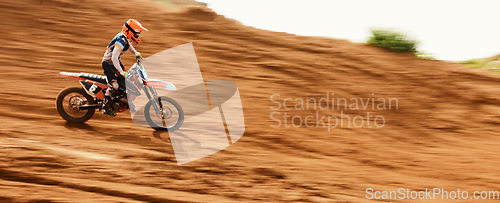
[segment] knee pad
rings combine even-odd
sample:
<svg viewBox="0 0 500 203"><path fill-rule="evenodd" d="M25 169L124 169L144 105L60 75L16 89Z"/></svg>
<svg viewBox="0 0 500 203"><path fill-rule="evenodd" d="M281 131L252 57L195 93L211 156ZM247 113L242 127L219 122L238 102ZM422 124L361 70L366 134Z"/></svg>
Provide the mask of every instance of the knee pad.
<svg viewBox="0 0 500 203"><path fill-rule="evenodd" d="M104 95L107 96L112 96L113 93L111 87L110 87L108 88L107 88Z"/></svg>
<svg viewBox="0 0 500 203"><path fill-rule="evenodd" d="M111 86L114 90L118 90L119 89L119 85L117 81L118 80L113 79L111 82Z"/></svg>

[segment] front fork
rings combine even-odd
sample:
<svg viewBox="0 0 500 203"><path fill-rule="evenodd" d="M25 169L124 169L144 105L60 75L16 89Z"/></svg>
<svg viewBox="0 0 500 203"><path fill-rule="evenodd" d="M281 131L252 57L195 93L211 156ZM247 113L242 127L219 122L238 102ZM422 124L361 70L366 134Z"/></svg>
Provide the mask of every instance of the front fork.
<svg viewBox="0 0 500 203"><path fill-rule="evenodd" d="M152 105L155 110L156 114L161 116L163 126L165 126L165 121L164 117L163 108L161 100L161 97L158 97L158 104L155 100L156 96L157 98L157 93L154 88L147 86L143 86L143 89Z"/></svg>

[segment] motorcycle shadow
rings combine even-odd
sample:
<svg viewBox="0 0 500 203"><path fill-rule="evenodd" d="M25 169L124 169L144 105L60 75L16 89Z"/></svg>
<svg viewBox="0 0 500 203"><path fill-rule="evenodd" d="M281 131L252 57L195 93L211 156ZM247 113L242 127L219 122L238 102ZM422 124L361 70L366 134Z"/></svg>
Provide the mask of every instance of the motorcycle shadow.
<svg viewBox="0 0 500 203"><path fill-rule="evenodd" d="M173 151L171 142L170 137L167 131L155 131L151 134L148 133L151 131L142 131L142 133L139 133L140 136L118 134L104 132L98 129L96 129L90 125L85 123L79 123L67 122L63 125L68 129L73 130L78 129L88 131L89 134L98 136L103 137L108 141L139 145L146 149L150 149L159 152L163 152L166 156L156 157L152 158L153 161L158 161L175 162L175 156L173 156L174 151Z"/></svg>
<svg viewBox="0 0 500 203"><path fill-rule="evenodd" d="M158 130L156 129L152 134L153 137L170 143L170 136L168 132L169 131L163 130Z"/></svg>
<svg viewBox="0 0 500 203"><path fill-rule="evenodd" d="M85 123L77 123L66 121L65 125L64 126L69 129L73 129L75 128L87 130L92 131L96 131L93 127Z"/></svg>

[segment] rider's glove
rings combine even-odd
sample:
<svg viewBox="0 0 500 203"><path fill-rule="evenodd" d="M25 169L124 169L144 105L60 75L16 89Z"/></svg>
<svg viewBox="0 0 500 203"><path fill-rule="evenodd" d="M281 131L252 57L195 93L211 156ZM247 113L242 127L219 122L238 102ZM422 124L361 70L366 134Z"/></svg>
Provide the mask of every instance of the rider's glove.
<svg viewBox="0 0 500 203"><path fill-rule="evenodd" d="M137 51L136 58L144 59L139 51L138 53Z"/></svg>
<svg viewBox="0 0 500 203"><path fill-rule="evenodd" d="M122 71L121 74L126 78L128 76L128 72L124 71Z"/></svg>

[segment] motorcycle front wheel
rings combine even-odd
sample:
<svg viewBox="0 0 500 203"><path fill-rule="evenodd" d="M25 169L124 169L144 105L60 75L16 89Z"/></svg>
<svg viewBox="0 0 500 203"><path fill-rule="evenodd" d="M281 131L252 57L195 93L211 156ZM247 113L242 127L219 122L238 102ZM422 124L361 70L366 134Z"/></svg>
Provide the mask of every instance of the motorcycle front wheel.
<svg viewBox="0 0 500 203"><path fill-rule="evenodd" d="M159 97L153 101L149 101L145 106L144 111L144 115L147 122L153 129L173 132L174 131L180 128L184 120L184 113L182 108L174 99L167 97ZM157 112L156 108L157 108L161 111ZM156 105L155 109L154 105Z"/></svg>
<svg viewBox="0 0 500 203"><path fill-rule="evenodd" d="M72 88L67 88L61 91L58 96L56 100L56 106L57 110L61 117L68 121L78 123L82 123L88 120L94 115L95 109L88 109L82 110L79 108L80 106L93 104L96 102L92 96L88 95L86 91L81 88L71 87Z"/></svg>

